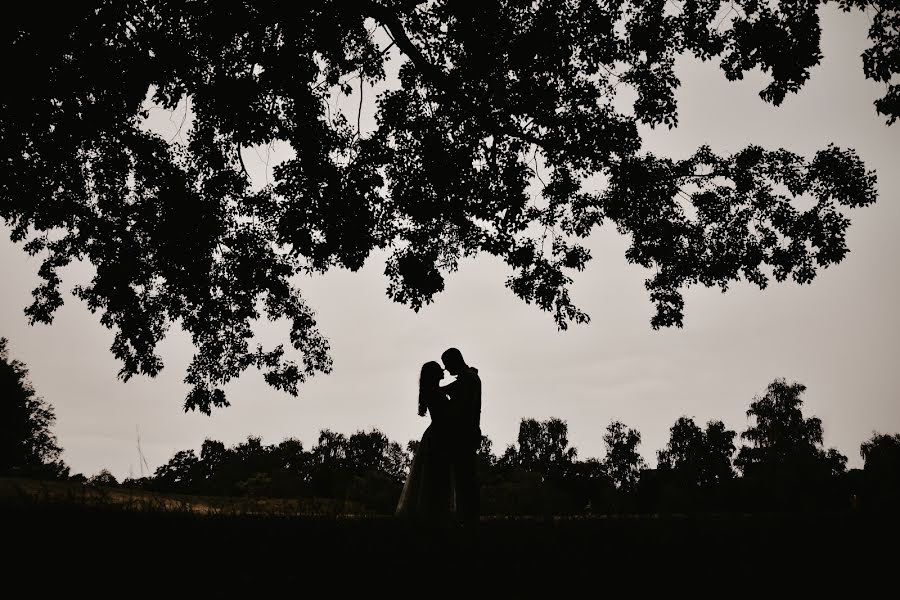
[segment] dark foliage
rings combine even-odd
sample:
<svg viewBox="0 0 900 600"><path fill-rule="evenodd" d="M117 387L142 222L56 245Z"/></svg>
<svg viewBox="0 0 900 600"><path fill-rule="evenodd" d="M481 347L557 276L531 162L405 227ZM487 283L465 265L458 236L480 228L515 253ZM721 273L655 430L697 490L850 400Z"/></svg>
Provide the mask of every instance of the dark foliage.
<svg viewBox="0 0 900 600"><path fill-rule="evenodd" d="M822 431L821 420L815 417L805 418L801 411L802 401L800 397L807 387L798 383L789 384L782 378L770 383L764 396L755 398L747 412L747 416L753 419L753 423L740 437L751 445L740 448L734 465L741 470L749 498L753 497L753 505L770 504L772 508L795 508L807 504L816 505L828 499L827 489L846 471L846 458L834 449L825 450L822 446Z"/></svg>
<svg viewBox="0 0 900 600"><path fill-rule="evenodd" d="M873 437L861 445L860 453L865 461L862 486L864 501L873 507L895 510L900 506L900 434L889 435L875 433Z"/></svg>
<svg viewBox="0 0 900 600"><path fill-rule="evenodd" d="M111 487L115 487L119 485L119 483L115 476L110 473L107 469L102 469L99 473L87 479L87 483L94 486Z"/></svg>
<svg viewBox="0 0 900 600"><path fill-rule="evenodd" d="M685 159L642 153L638 125L677 125L675 58L683 53L719 61L726 77L733 80L758 67L772 79L759 96L776 105L801 88L820 59L819 0L663 2L415 2L387 0L291 2L95 0L48 8L36 2L5 14L0 37L11 85L0 101L0 215L27 252L42 256L41 283L26 311L32 322L49 322L63 301L59 268L80 259L96 267L94 278L74 291L115 335L111 351L123 363L119 376L154 375L164 367L156 346L174 322L190 333L197 351L185 378L191 387L184 408L205 411L228 404L222 387L249 367L259 368L270 385L295 395L305 378L331 369L329 347L292 277L337 267L359 269L374 249L387 249L388 295L417 309L432 301L461 258L484 253L499 257L510 267L507 285L522 299L552 313L560 329L589 319L569 298L570 277L591 259L581 240L606 221L632 240L624 259L653 271L645 286L656 309L653 328L683 325L683 290L692 285L726 287L742 279L764 288L772 278L805 283L846 256L847 209L875 202L875 178L853 151L829 145L809 157L753 145L726 156L702 146ZM862 67L867 77L888 86L875 108L892 123L899 114L897 3L880 0L839 0L843 10L866 9L873 19ZM382 27L403 57L397 84L377 98L376 129L368 135L342 113L332 113L328 98L385 78L386 48L376 42L371 25ZM254 188L241 158L243 150L275 142L289 144L296 156L277 167L272 184ZM193 118L183 143L171 143L144 127L151 102L166 109L188 104ZM265 347L253 342L252 323L262 318L287 320L296 361L281 346ZM620 113L612 103L620 85L637 93L632 109ZM605 182L599 191L583 187L586 180ZM813 204L802 209L793 201L802 196Z"/></svg>
<svg viewBox="0 0 900 600"><path fill-rule="evenodd" d="M721 421L710 421L704 431L689 417L680 417L670 430L670 439L665 449L657 452L658 466L655 471L642 474L640 494L644 503L651 497L663 508L677 511L712 510L722 507L722 495L735 475L732 465L732 458L736 449L734 444L735 432L727 429Z"/></svg>
<svg viewBox="0 0 900 600"><path fill-rule="evenodd" d="M396 505L409 462L409 456L397 443L391 442L378 430L356 432L349 437L323 429L316 445L306 452L300 440L288 439L276 445L263 445L260 438L250 437L244 442L230 448L216 440L204 440L199 458L194 450L178 451L168 462L157 469L153 477L143 481L131 480L131 485L157 491L207 495L279 497L313 497L353 500L384 514L391 514Z"/></svg>
<svg viewBox="0 0 900 600"><path fill-rule="evenodd" d="M595 501L594 492L608 482L601 468L590 469L596 462L591 459L585 464L576 460L577 450L569 445L567 424L560 419L552 418L543 422L532 419L523 419L520 424L516 445L509 446L491 469L482 469L482 491L484 510L490 514L532 515L537 514L578 514L583 512Z"/></svg>
<svg viewBox="0 0 900 600"><path fill-rule="evenodd" d="M37 395L29 380L27 367L19 360L10 360L6 338L0 338L0 475L48 478L66 478L70 470L59 457L62 451L50 429L56 420L52 407Z"/></svg>
<svg viewBox="0 0 900 600"><path fill-rule="evenodd" d="M881 510L895 507L900 495L900 435L876 435L860 447L866 470L845 471L846 458L833 449L823 450L821 420L802 416L800 395L806 387L778 379L769 384L766 395L754 399L747 413L754 420L741 437L751 445L742 447L734 460L736 434L719 421L710 421L703 430L690 418L681 416L671 428L669 444L658 452L658 468L649 469L638 451L641 434L617 421L610 423L604 435L606 457L578 460L577 450L569 445L567 424L558 418L521 420L517 441L497 457L490 438L482 436L478 459L483 514L500 516L579 515L630 513L664 513ZM204 441L199 458L193 450L178 452L149 479L124 481L124 485L160 491L213 495L327 498L354 502L380 514L392 514L418 442L410 441L405 451L377 429L348 436L323 429L316 445L306 452L300 441L291 439L267 447L254 437L230 449L213 440Z"/></svg>
<svg viewBox="0 0 900 600"><path fill-rule="evenodd" d="M641 439L640 433L633 429L626 427L623 423L616 421L608 426L603 438L607 454L605 461L606 471L617 487L625 492L633 490L645 465L643 458L639 455L637 448Z"/></svg>
<svg viewBox="0 0 900 600"><path fill-rule="evenodd" d="M517 441L497 457L491 440L483 434L477 456L483 514L495 516L582 516L630 513L704 513L715 512L893 510L900 499L900 435L876 434L860 446L866 469L845 471L846 458L833 449L823 450L821 420L802 416L800 397L806 386L777 379L768 386L765 396L754 398L747 413L753 420L741 437L748 442L733 461L735 434L720 421L710 421L703 430L690 418L681 416L671 428L669 444L658 452L658 468L649 469L638 451L641 434L618 421L610 423L604 435L606 457L579 460L577 450L569 444L567 423L557 418L521 420ZM393 514L418 442L410 441L405 450L376 429L346 435L322 429L316 444L307 451L300 440L290 439L268 446L255 436L232 447L207 438L198 453L192 449L178 451L150 477L117 479L105 468L89 479L78 473L68 480L98 487L125 487L180 495L327 499L338 511L359 509L384 515ZM45 450L40 456L29 450L31 458L0 474L13 477L67 478L69 470L58 458L60 452L46 428L47 407L25 422ZM4 356L0 366L19 386L20 397L35 401L24 366ZM2 421L9 431L14 420ZM19 446L29 449L33 441Z"/></svg>
<svg viewBox="0 0 900 600"><path fill-rule="evenodd" d="M660 470L670 471L674 477L688 486L697 487L712 485L732 478L734 474L731 464L733 455L736 449L733 442L736 433L726 429L722 421L709 421L705 431L699 428L691 418L680 417L670 430L670 440L666 448L658 452L658 466Z"/></svg>

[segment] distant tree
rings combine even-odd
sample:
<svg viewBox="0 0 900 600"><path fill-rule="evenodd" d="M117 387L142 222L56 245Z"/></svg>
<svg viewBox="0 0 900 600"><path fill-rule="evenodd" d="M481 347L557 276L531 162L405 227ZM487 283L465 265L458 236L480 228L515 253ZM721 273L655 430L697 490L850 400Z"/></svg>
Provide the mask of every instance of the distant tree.
<svg viewBox="0 0 900 600"><path fill-rule="evenodd" d="M699 485L704 449L703 430L696 425L692 418L680 417L670 429L670 439L665 449L657 451L658 470L677 472L685 481Z"/></svg>
<svg viewBox="0 0 900 600"><path fill-rule="evenodd" d="M498 460L498 458L492 453L493 443L488 436L482 434L477 454L479 469L479 473L483 476L492 471Z"/></svg>
<svg viewBox="0 0 900 600"><path fill-rule="evenodd" d="M420 442L419 440L411 440L407 442L406 450L407 456L410 463L414 457L418 449Z"/></svg>
<svg viewBox="0 0 900 600"><path fill-rule="evenodd" d="M691 418L681 416L670 429L670 439L665 449L658 451L658 470L672 472L679 483L690 486L703 486L713 484L733 477L732 458L736 448L733 442L736 432L726 429L722 421L709 421L704 432Z"/></svg>
<svg viewBox="0 0 900 600"><path fill-rule="evenodd" d="M377 429L369 431L359 431L353 434L347 439L345 459L349 468L354 472L358 474L372 471L381 472L402 483L408 467L407 459L400 445L395 442L391 442L384 433Z"/></svg>
<svg viewBox="0 0 900 600"><path fill-rule="evenodd" d="M200 462L194 450L190 449L177 452L168 462L158 467L154 473L154 480L156 488L167 491L189 492L197 483L198 475L201 475L199 467Z"/></svg>
<svg viewBox="0 0 900 600"><path fill-rule="evenodd" d="M847 457L834 448L830 448L824 452L824 458L822 454L817 455L823 458L822 462L831 476L835 477L844 474L846 471Z"/></svg>
<svg viewBox="0 0 900 600"><path fill-rule="evenodd" d="M311 457L309 453L305 451L301 440L289 438L284 440L276 446L270 449L269 460L272 466L270 471L271 485L269 492L271 496L286 497L295 497L309 495Z"/></svg>
<svg viewBox="0 0 900 600"><path fill-rule="evenodd" d="M300 440L293 438L288 438L279 443L271 452L272 456L272 461L279 469L289 476L299 479L306 479L309 475L309 468L310 458L308 453L304 451L304 446Z"/></svg>
<svg viewBox="0 0 900 600"><path fill-rule="evenodd" d="M789 384L783 379L777 379L770 383L764 396L755 398L746 414L753 422L740 437L751 445L741 447L734 464L747 476L777 476L779 470L783 475L798 476L837 475L845 471L847 458L834 449L823 450L823 434L821 420L815 417L805 418L802 414L802 394L806 389L805 385L798 383Z"/></svg>
<svg viewBox="0 0 900 600"><path fill-rule="evenodd" d="M871 506L895 511L900 503L900 434L887 435L875 433L872 437L861 445L860 453L865 462L863 473L865 484L865 494L869 497L863 499Z"/></svg>
<svg viewBox="0 0 900 600"><path fill-rule="evenodd" d="M231 455L231 460L237 462L245 473L252 474L259 472L266 472L270 466L269 457L273 447L264 445L261 438L257 436L248 436L247 440L238 444L232 448Z"/></svg>
<svg viewBox="0 0 900 600"><path fill-rule="evenodd" d="M62 451L50 429L55 421L54 411L50 405L37 395L28 377L28 370L22 362L10 359L7 346L7 338L0 338L0 475L58 478L68 478L69 469L60 458Z"/></svg>
<svg viewBox="0 0 900 600"><path fill-rule="evenodd" d="M317 443L310 452L311 489L314 495L339 499L350 498L382 512L392 513L398 497L409 466L410 456L398 443L390 441L380 430L358 431L349 437L326 429L321 431Z"/></svg>
<svg viewBox="0 0 900 600"><path fill-rule="evenodd" d="M338 468L343 467L347 454L347 438L342 434L326 429L321 431L316 445L312 450L314 461L317 465L327 468Z"/></svg>
<svg viewBox="0 0 900 600"><path fill-rule="evenodd" d="M564 477L576 459L577 450L569 445L567 423L557 418L552 418L542 422L534 419L521 419L517 441L518 447L508 451L503 460L526 471L537 473L544 479L558 479Z"/></svg>
<svg viewBox="0 0 900 600"><path fill-rule="evenodd" d="M847 210L876 201L875 177L854 152L830 145L809 156L750 144L727 155L704 145L681 157L654 156L641 141L646 128L678 125L678 56L714 61L730 81L758 69L770 78L758 96L776 106L801 89L821 60L819 0L556 2L346 1L221 3L106 0L57 6L51 24L41 3L23 3L4 16L0 38L10 87L0 100L0 215L27 252L45 255L29 318L48 323L63 301L58 270L77 259L95 267L95 277L75 291L114 333L113 354L122 362L121 377L157 374L164 364L156 348L174 322L190 333L197 354L188 366L186 408L207 411L227 404L224 385L249 367L259 368L268 384L291 393L311 375L332 370L328 343L294 281L297 274L360 268L374 250L387 251L387 294L417 310L434 299L463 258L483 254L503 260L511 271L506 283L519 298L551 313L560 329L589 319L572 301L568 286L591 257L583 240L604 223L631 240L623 259L647 269L653 328L682 325L685 289L694 284L725 289L739 280L764 288L773 280L805 283L846 255ZM842 10L870 10L872 23L862 65L865 76L886 86L875 108L892 123L900 114L895 1L840 0ZM360 114L344 114L331 100L385 79L389 47L401 55L397 80L378 97L372 133L359 129ZM147 130L148 96L164 110L189 105L193 117L179 144ZM254 147L289 144L294 156L276 168L269 185L251 181L242 157ZM252 344L254 319L286 319L297 363L279 346ZM372 34L373 24L387 31L390 43Z"/></svg>
<svg viewBox="0 0 900 600"><path fill-rule="evenodd" d="M216 472L227 459L228 451L225 446L221 441L206 438L201 446L200 459L204 464L204 469L210 472Z"/></svg>
<svg viewBox="0 0 900 600"><path fill-rule="evenodd" d="M497 459L497 466L504 471L508 471L517 468L519 461L517 448L514 444L510 444L505 447L503 454Z"/></svg>
<svg viewBox="0 0 900 600"><path fill-rule="evenodd" d="M572 466L565 482L567 488L576 500L578 510L587 513L603 513L611 511L617 506L613 497L615 490L615 484L607 473L606 466L601 460L594 458L589 458L583 461L576 461Z"/></svg>
<svg viewBox="0 0 900 600"><path fill-rule="evenodd" d="M727 429L722 421L708 421L704 435L707 455L704 464L704 472L702 476L702 482L708 484L725 481L733 478L735 474L732 464L736 447L734 443L736 432L732 430Z"/></svg>
<svg viewBox="0 0 900 600"><path fill-rule="evenodd" d="M228 451L226 462L223 469L232 485L234 494L260 496L268 494L272 481L272 474L275 469L272 459L273 447L263 444L261 438L257 436L248 436L247 440L236 445Z"/></svg>
<svg viewBox="0 0 900 600"><path fill-rule="evenodd" d="M802 413L802 394L807 388L799 383L788 383L783 379L777 379L768 385L765 396L755 398L746 412L751 424L740 436L748 444L741 448L734 462L743 475L739 485L741 492L734 500L746 510L834 510L846 507L849 499L843 482L847 458L836 450L823 448L823 433L821 420L815 417L805 418Z"/></svg>
<svg viewBox="0 0 900 600"><path fill-rule="evenodd" d="M864 461L864 469L878 474L883 477L896 479L900 479L900 434L887 435L875 433L870 439L861 444L860 454Z"/></svg>
<svg viewBox="0 0 900 600"><path fill-rule="evenodd" d="M646 467L645 462L638 452L636 447L640 444L641 436L638 431L627 427L618 420L609 425L603 438L606 449L606 456L604 460L605 472L620 490L627 492L633 490L639 479L641 471Z"/></svg>
<svg viewBox="0 0 900 600"><path fill-rule="evenodd" d="M191 475L192 481L192 487L204 492L222 492L223 485L224 466L229 457L230 452L221 441L205 439L201 447L199 462L196 473Z"/></svg>
<svg viewBox="0 0 900 600"><path fill-rule="evenodd" d="M391 441L386 450L386 456L384 466L385 473L392 478L400 483L404 482L409 469L411 465L411 460L409 456L400 445L399 443Z"/></svg>
<svg viewBox="0 0 900 600"><path fill-rule="evenodd" d="M343 489L338 487L333 491L337 497L345 497L359 502L379 512L389 514L394 511L408 468L408 457L399 444L390 441L384 433L377 429L369 431L357 431L345 440L344 468L350 476Z"/></svg>
<svg viewBox="0 0 900 600"><path fill-rule="evenodd" d="M152 477L145 477L136 478L132 477L126 477L121 483L121 487L136 489L153 489L153 481Z"/></svg>
<svg viewBox="0 0 900 600"><path fill-rule="evenodd" d="M521 420L516 443L508 446L498 459L492 452L492 442L483 436L479 456L481 468L486 475L483 479L482 492L485 508L501 514L560 514L578 512L584 508L584 502L579 504L578 495L573 492L572 477L577 464L577 450L569 445L567 423L557 418L541 421L526 418Z"/></svg>
<svg viewBox="0 0 900 600"><path fill-rule="evenodd" d="M226 447L221 441L207 439L203 441L199 458L193 449L178 451L146 481L128 480L128 486L182 493L284 497L307 497L312 496L342 500L351 499L381 512L393 512L410 460L409 454L397 443L390 440L379 429L359 431L348 437L328 430L321 431L316 445L307 452L300 440L289 438L275 445L265 445L259 437L251 436L232 447Z"/></svg>
<svg viewBox="0 0 900 600"><path fill-rule="evenodd" d="M107 469L102 469L100 472L88 479L88 483L95 486L110 487L115 487L119 485L119 483L115 476L110 473Z"/></svg>

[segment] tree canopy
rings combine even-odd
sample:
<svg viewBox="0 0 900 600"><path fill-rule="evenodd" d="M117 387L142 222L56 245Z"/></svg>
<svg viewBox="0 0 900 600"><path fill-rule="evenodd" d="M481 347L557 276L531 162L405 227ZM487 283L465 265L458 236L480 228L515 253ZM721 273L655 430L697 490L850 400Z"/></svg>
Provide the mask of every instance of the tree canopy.
<svg viewBox="0 0 900 600"><path fill-rule="evenodd" d="M173 322L190 334L197 351L188 369L186 410L228 405L222 386L252 365L262 370L268 384L293 394L306 377L332 369L328 345L294 277L338 267L358 270L373 250L387 251L388 295L416 310L432 301L462 257L496 255L509 265L508 287L523 300L551 313L560 328L589 319L571 300L568 285L591 257L581 241L604 222L631 238L625 259L653 271L645 285L656 308L653 328L683 325L683 289L696 284L723 288L742 279L764 288L771 279L810 282L819 269L840 262L847 252L845 209L875 202L875 177L852 150L829 146L808 157L753 145L721 157L705 145L683 160L642 152L639 125L676 127L678 119L674 62L681 53L717 62L731 81L758 67L772 79L759 96L776 106L803 86L820 57L819 0L758 0L469 2L392 0L318 0L300 3L223 1L95 0L47 9L34 3L7 15L1 27L10 88L0 99L0 214L28 253L43 256L40 284L26 312L32 322L49 322L62 302L60 268L80 259L96 268L92 281L73 290L115 335L111 351L122 363L120 377L158 373L163 364L155 349ZM871 45L862 58L865 75L888 86L874 108L892 123L900 113L898 13L895 3L875 0L839 0L842 10L872 10ZM383 80L390 53L372 34L381 27L401 55L398 80L377 98L376 129L365 134L351 116L330 111L328 95ZM277 167L271 185L253 187L243 162L242 150L274 142L289 144L295 156ZM187 102L193 117L186 143L172 143L144 127L151 103L170 109ZM290 322L290 342L300 359L254 342L250 325L261 318ZM630 87L636 95L630 110L616 108L617 92Z"/></svg>
<svg viewBox="0 0 900 600"><path fill-rule="evenodd" d="M846 468L847 458L834 449L824 450L822 422L818 417L804 417L801 408L803 401L800 397L806 389L805 385L798 383L789 383L784 379L777 379L768 385L765 396L754 398L746 414L755 421L740 436L751 445L741 447L734 464L746 475L768 477L796 477L800 474L825 474L842 473Z"/></svg>
<svg viewBox="0 0 900 600"><path fill-rule="evenodd" d="M618 420L609 424L603 437L606 450L605 466L607 475L613 480L618 488L625 490L632 490L639 480L641 471L646 467L645 462L637 450L637 446L641 443L641 434L636 430L628 427Z"/></svg>
<svg viewBox="0 0 900 600"><path fill-rule="evenodd" d="M559 478L565 474L574 463L577 453L576 449L569 446L567 423L557 418L552 418L542 422L535 419L524 419L520 422L517 440L517 447L512 445L507 448L502 458L504 465L538 473L545 479Z"/></svg>
<svg viewBox="0 0 900 600"><path fill-rule="evenodd" d="M736 432L726 429L722 421L708 421L705 431L695 424L693 419L681 416L670 429L670 438L667 447L657 452L659 469L672 472L682 481L690 486L698 486L711 485L733 477L732 458L736 448L733 442Z"/></svg>
<svg viewBox="0 0 900 600"><path fill-rule="evenodd" d="M876 507L881 507L888 510L895 510L900 502L900 434L885 434L873 433L872 437L861 445L860 454L865 461L864 470L865 492L868 496L868 503Z"/></svg>

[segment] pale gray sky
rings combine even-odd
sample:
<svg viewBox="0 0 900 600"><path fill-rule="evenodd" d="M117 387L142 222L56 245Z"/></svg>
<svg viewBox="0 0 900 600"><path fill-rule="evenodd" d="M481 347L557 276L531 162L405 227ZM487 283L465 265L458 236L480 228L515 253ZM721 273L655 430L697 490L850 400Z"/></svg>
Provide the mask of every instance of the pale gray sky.
<svg viewBox="0 0 900 600"><path fill-rule="evenodd" d="M777 284L762 292L749 285L736 285L726 294L700 287L687 291L685 328L652 332L649 323L653 310L643 285L647 272L624 261L626 240L606 226L588 241L595 258L585 272L577 274L572 296L592 317L592 323L558 333L550 316L524 304L502 285L508 273L499 261L483 257L463 264L434 304L417 313L386 298L382 255L373 255L359 273L338 271L299 282L333 348L334 373L312 379L297 399L269 389L254 370L226 388L233 406L206 415L181 411L187 386L181 382L193 350L186 335L174 329L159 348L167 366L157 378L115 379L120 366L109 353L112 336L82 304L69 296L52 326L29 327L22 310L29 303L39 263L11 243L5 226L0 237L0 335L10 338L11 355L27 364L35 388L57 411L56 433L72 470L92 474L107 467L118 477L140 474L135 431L140 428L144 456L154 469L179 449L198 448L206 436L233 444L252 434L271 444L295 436L311 447L322 427L346 433L376 427L401 444L420 436L428 422L416 416L416 386L419 366L454 345L481 371L484 387L482 426L498 452L515 439L521 417L558 417L568 421L571 441L582 458L603 455L602 432L611 420L618 419L643 433L642 454L653 464L673 422L684 414L700 423L717 418L739 432L745 429L747 405L777 376L807 384L804 413L822 418L826 443L849 456L851 466L860 466L859 445L875 431L900 432L900 313L897 309L900 286L898 227L900 223L900 124L889 129L871 105L885 87L864 79L860 58L869 21L862 13L843 14L831 8L823 11L823 61L799 95L789 96L777 110L757 98L766 78L756 72L741 82L728 83L715 64L686 59L678 63L680 127L646 133L645 148L658 154L684 157L704 143L725 154L752 143L809 155L831 142L856 149L869 168L877 169L879 200L873 207L851 211L850 253L841 264L821 273L811 285ZM171 137L177 134L183 112L155 113L153 126ZM252 175L263 181L267 152L244 154ZM287 337L285 328L263 323L257 330L264 341ZM91 272L84 266L72 266L64 283L70 288ZM269 154L270 165L287 154L277 148ZM371 124L371 104L364 105L364 121ZM339 101L355 113L357 99Z"/></svg>

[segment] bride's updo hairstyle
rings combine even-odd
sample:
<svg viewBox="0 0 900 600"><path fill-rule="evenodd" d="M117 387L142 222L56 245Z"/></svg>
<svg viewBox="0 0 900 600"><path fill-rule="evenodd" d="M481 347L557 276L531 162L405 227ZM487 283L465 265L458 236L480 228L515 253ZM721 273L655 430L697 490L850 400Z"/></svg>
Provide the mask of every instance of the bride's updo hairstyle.
<svg viewBox="0 0 900 600"><path fill-rule="evenodd" d="M420 374L419 390L418 413L421 417L426 415L426 400L429 394L438 388L443 375L443 370L439 363L433 361L429 361L422 366Z"/></svg>

